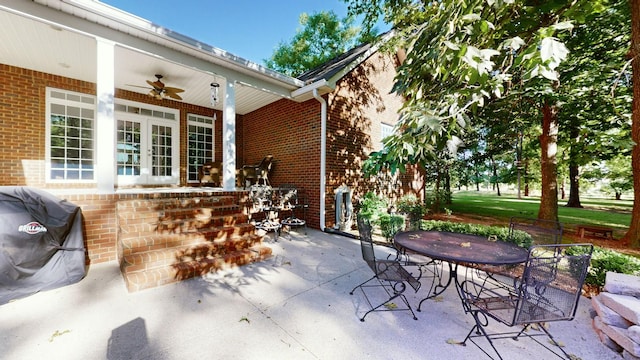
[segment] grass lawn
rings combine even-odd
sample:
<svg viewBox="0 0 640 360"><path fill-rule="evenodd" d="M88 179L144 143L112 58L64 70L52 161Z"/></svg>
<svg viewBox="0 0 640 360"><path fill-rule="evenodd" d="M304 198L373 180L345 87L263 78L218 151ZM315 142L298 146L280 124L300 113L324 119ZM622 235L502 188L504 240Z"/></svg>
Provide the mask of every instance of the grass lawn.
<svg viewBox="0 0 640 360"><path fill-rule="evenodd" d="M494 193L467 191L460 191L453 194L452 204L446 207L454 214L476 215L478 216L498 218L508 222L509 218L513 216L529 217L536 218L538 213L540 198L531 196L518 199L515 194L505 194L498 196ZM631 220L631 210L634 202L630 200L611 200L600 198L589 198L581 196L581 202L584 208L568 208L564 206L567 200L559 200L559 219L564 225L565 229L575 230L576 226L580 224L590 224L610 227L614 229L614 237L619 238L626 232Z"/></svg>

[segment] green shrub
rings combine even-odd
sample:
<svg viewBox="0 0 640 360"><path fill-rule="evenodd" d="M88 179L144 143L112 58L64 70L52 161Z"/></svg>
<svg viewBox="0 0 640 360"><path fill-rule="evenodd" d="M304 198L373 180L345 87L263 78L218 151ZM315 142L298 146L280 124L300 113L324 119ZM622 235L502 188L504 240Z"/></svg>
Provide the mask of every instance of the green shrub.
<svg viewBox="0 0 640 360"><path fill-rule="evenodd" d="M410 225L412 230L418 230L420 226L420 221L423 219L421 218L429 212L428 207L421 202L414 194L408 194L399 199L396 205L397 211L400 213L406 214L408 217Z"/></svg>
<svg viewBox="0 0 640 360"><path fill-rule="evenodd" d="M492 235L496 236L498 240L513 243L519 246L527 248L531 245L532 239L530 235L522 231L515 231L512 238L509 237L509 231L508 227L491 226L485 225L433 220L424 220L421 224L421 229L429 231L440 231L453 232L476 235L488 237Z"/></svg>
<svg viewBox="0 0 640 360"><path fill-rule="evenodd" d="M404 217L399 215L381 214L379 218L381 232L384 237L389 241L391 241L395 235L397 233L403 229L405 221Z"/></svg>
<svg viewBox="0 0 640 360"><path fill-rule="evenodd" d="M367 192L361 200L359 209L358 214L364 217L369 220L373 224L379 224L379 219L382 214L386 214L388 205L386 201L378 196L372 192Z"/></svg>
<svg viewBox="0 0 640 360"><path fill-rule="evenodd" d="M606 273L610 271L618 273L634 275L640 275L640 261L636 258L612 250L599 247L594 247L593 253L591 259L591 264L585 280L586 285L596 286L599 290L605 285ZM567 253L571 255L577 255L585 249L580 247L567 248Z"/></svg>

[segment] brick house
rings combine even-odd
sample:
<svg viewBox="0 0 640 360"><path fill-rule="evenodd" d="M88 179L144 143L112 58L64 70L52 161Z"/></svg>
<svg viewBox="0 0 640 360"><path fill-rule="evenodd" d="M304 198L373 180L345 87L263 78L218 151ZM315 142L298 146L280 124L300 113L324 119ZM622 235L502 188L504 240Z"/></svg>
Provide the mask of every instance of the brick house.
<svg viewBox="0 0 640 360"><path fill-rule="evenodd" d="M247 243L258 243L251 229L233 230L247 221L239 206L247 192L236 186L236 169L273 154L276 164L270 176L271 185L292 184L305 191L310 206L307 217L309 227L325 230L335 227L334 191L346 185L356 198L377 185L360 175L360 165L370 151L378 149L382 138L396 123L402 99L389 94L398 61L369 45L361 46L298 78L292 78L94 0L37 0L11 2L0 5L0 18L5 28L0 37L0 129L4 145L0 165L0 186L30 186L46 190L83 208L88 263L119 261L123 268L153 256L135 253L133 248L166 253L153 255L166 263L175 262L176 251L158 250L173 241L189 262L195 258L184 238L207 237L193 233L212 232L213 222L209 216L207 228L191 218L215 208L220 219L214 239L248 237ZM221 188L200 188L198 173L199 164L213 160L222 162L223 172ZM393 197L412 190L420 193L422 178L414 172L398 177L386 191ZM189 265L173 265L173 271L152 276L178 278L193 276L206 270ZM178 100L150 86L158 79L166 86L183 89ZM243 253L234 253L223 261L237 263L254 261ZM148 274L141 280L126 279L131 290L147 287L139 282L151 282ZM268 249L253 250L261 257L268 256ZM205 209L187 204L206 204ZM155 285L170 281L164 278Z"/></svg>

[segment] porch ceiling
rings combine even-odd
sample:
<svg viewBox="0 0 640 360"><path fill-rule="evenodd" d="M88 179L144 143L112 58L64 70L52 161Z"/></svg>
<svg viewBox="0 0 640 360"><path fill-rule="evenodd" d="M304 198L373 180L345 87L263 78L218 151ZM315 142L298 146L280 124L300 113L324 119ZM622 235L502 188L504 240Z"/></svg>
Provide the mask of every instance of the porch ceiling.
<svg viewBox="0 0 640 360"><path fill-rule="evenodd" d="M91 82L96 82L97 63L96 54L96 41L93 36L64 26L58 23L6 8L0 5L0 23L4 24L0 35L0 63ZM211 108L210 97L210 83L215 82L220 83L220 99L224 97L225 78L217 75L212 71L205 71L189 65L188 61L180 63L179 59L170 59L120 43L115 39L108 39L116 42L115 61L115 88L146 94L150 91L136 86L146 86L146 80L155 80L154 74L163 74L162 81L168 86L185 89L181 95L183 102ZM240 74L241 81L236 84L236 114L245 114L283 98L282 94L271 91L259 81L251 85L246 74ZM220 100L215 108L222 110L223 104ZM239 70L235 69L222 69L230 72ZM295 90L297 86L291 86L290 91ZM30 6L42 6L31 3Z"/></svg>

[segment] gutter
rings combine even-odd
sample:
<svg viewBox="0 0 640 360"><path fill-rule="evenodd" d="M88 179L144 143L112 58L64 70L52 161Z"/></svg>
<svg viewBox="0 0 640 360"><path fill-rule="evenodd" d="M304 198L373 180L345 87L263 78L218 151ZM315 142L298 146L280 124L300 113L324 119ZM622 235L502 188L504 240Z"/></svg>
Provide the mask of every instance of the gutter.
<svg viewBox="0 0 640 360"><path fill-rule="evenodd" d="M326 195L326 152L327 110L326 100L319 95L317 87L313 87L313 97L320 102L321 106L321 143L320 166L320 210L319 208L320 216L320 230L324 232L326 221L325 222L326 205L325 201Z"/></svg>

